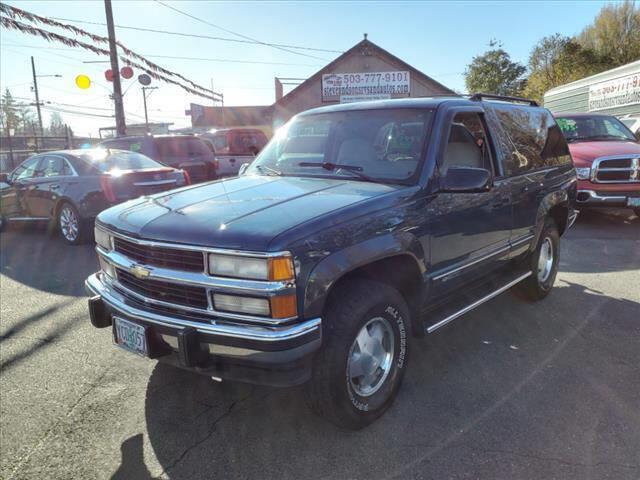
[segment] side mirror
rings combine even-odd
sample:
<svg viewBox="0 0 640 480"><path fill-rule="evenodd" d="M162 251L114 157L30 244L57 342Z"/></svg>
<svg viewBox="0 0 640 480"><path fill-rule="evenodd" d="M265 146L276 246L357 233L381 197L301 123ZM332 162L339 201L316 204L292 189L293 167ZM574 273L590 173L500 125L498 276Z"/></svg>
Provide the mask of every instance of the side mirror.
<svg viewBox="0 0 640 480"><path fill-rule="evenodd" d="M490 171L482 168L466 167L457 167L453 166L448 168L445 175L441 181L441 190L445 192L457 192L462 193L483 192L489 190L492 185L492 175Z"/></svg>
<svg viewBox="0 0 640 480"><path fill-rule="evenodd" d="M250 163L243 163L240 167L238 172L238 176L242 176L250 165Z"/></svg>

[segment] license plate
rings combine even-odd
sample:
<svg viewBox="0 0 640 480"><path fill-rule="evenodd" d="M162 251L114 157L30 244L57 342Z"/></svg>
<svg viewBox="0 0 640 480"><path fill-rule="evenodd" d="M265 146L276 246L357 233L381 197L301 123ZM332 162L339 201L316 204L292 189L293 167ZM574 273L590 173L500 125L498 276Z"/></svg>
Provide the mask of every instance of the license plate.
<svg viewBox="0 0 640 480"><path fill-rule="evenodd" d="M631 197L627 199L627 205L630 207L640 207L640 197Z"/></svg>
<svg viewBox="0 0 640 480"><path fill-rule="evenodd" d="M114 339L116 344L126 350L142 356L148 356L146 327L137 324L118 317L114 317Z"/></svg>

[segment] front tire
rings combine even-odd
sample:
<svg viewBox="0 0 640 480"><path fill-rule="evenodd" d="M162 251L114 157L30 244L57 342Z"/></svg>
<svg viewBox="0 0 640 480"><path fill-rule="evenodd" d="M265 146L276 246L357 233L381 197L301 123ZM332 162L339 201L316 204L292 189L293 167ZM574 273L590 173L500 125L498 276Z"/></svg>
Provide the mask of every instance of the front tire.
<svg viewBox="0 0 640 480"><path fill-rule="evenodd" d="M557 226L552 219L547 219L535 250L528 260L531 271L531 275L517 285L516 290L524 299L531 301L538 301L543 299L550 293L556 278L559 265L560 239Z"/></svg>
<svg viewBox="0 0 640 480"><path fill-rule="evenodd" d="M400 293L387 285L367 280L355 280L340 286L330 299L323 320L324 345L315 360L312 379L305 387L306 400L314 411L340 427L351 429L360 429L370 424L383 414L393 402L402 381L408 361L410 330L409 309Z"/></svg>
<svg viewBox="0 0 640 480"><path fill-rule="evenodd" d="M84 239L84 230L81 218L78 211L75 206L68 202L65 202L59 209L57 217L57 223L58 229L64 241L71 245L78 245L82 243Z"/></svg>

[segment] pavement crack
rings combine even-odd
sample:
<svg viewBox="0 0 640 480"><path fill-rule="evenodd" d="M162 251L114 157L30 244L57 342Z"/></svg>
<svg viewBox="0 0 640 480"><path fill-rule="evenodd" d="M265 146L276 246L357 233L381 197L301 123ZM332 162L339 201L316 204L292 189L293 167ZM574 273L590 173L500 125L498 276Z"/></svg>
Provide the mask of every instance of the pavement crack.
<svg viewBox="0 0 640 480"><path fill-rule="evenodd" d="M64 416L60 418L51 426L47 429L36 445L27 452L17 461L16 465L7 480L15 478L19 470L31 457L49 438L61 423L72 414L75 409L92 391L100 385L103 379L113 367L107 367L89 386L70 407Z"/></svg>
<svg viewBox="0 0 640 480"><path fill-rule="evenodd" d="M248 395L232 402L226 410L217 418L212 423L207 434L201 439L187 447L182 452L176 459L163 469L163 470L156 478L161 478L180 463L188 454L190 452L198 447L210 439L216 431L217 425L223 420L232 414L236 406L244 402L253 396L253 392ZM213 405L205 411L208 411L215 407L215 405Z"/></svg>

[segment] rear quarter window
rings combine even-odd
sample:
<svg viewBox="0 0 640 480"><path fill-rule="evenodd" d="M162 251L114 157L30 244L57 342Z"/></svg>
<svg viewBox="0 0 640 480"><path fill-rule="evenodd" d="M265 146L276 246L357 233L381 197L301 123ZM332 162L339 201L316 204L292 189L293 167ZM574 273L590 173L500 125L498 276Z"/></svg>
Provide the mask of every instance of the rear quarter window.
<svg viewBox="0 0 640 480"><path fill-rule="evenodd" d="M546 109L521 106L505 105L485 105L497 145L501 152L506 175L515 175L537 169L558 166L571 163L571 159L566 141L560 129L551 114Z"/></svg>

